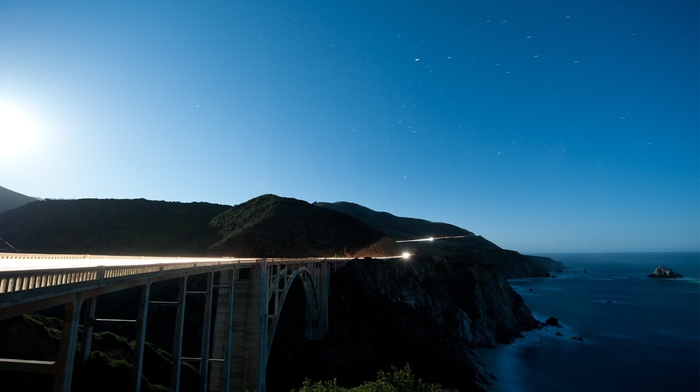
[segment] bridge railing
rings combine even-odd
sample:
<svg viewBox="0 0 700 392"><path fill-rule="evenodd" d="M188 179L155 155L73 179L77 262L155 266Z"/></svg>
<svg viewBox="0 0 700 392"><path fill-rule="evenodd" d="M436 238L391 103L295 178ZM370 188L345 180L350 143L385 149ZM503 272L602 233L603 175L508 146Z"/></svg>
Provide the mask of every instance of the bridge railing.
<svg viewBox="0 0 700 392"><path fill-rule="evenodd" d="M0 294L31 290L81 282L98 280L104 277L104 267L102 268L83 268L68 270L42 270L22 271L0 272Z"/></svg>
<svg viewBox="0 0 700 392"><path fill-rule="evenodd" d="M109 279L124 278L135 276L141 276L189 270L193 271L214 266L224 266L255 263L256 259L199 259L203 261L188 261L193 259L187 259L183 262L148 264L165 258L152 259L146 258L143 264L107 266L103 265L86 267L64 267L18 270L0 271L0 295L68 285L89 282L102 282L109 283ZM76 260L76 256L18 257L0 256L0 259L39 259ZM87 259L111 259L107 256L88 256Z"/></svg>
<svg viewBox="0 0 700 392"><path fill-rule="evenodd" d="M121 265L109 266L103 265L84 267L50 268L0 271L0 295L86 282L98 282L111 279L167 273L173 271L195 270L199 268L235 264L252 264L260 261L259 259L213 258L169 258L178 262L157 262L169 259L161 257L119 256L118 260L127 261L141 261L143 264ZM28 260L85 261L95 260L96 262L114 260L115 256L85 255L30 255L16 254L6 255L0 254L0 260L11 260L24 261ZM323 260L321 258L274 258L267 261L269 265L292 263L305 263Z"/></svg>
<svg viewBox="0 0 700 392"><path fill-rule="evenodd" d="M245 258L175 257L119 256L95 255L11 254L0 254L0 261L16 261L23 264L29 260L74 262L76 265L50 267L19 269L16 265L13 269L5 270L0 269L0 299L3 294L8 294L82 283L107 282L111 279L181 272L188 270L194 271L215 266L228 266L232 264L252 264L260 261L260 259ZM325 258L272 258L267 260L268 265L318 262ZM126 265L93 265L85 267L77 266L80 264L116 261L134 263Z"/></svg>

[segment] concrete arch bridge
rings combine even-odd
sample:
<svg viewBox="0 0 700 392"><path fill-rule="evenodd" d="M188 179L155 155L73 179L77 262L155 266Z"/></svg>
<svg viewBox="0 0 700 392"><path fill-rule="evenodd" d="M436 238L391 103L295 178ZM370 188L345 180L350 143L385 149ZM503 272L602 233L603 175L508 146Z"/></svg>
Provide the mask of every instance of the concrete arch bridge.
<svg viewBox="0 0 700 392"><path fill-rule="evenodd" d="M63 329L59 348L54 360L15 358L0 358L0 371L47 373L54 376L54 391L71 391L73 369L89 359L94 326L98 323L129 323L135 325L135 344L131 385L134 392L141 389L144 350L149 311L157 306L171 306L175 308L172 355L173 361L171 389L179 392L183 362L188 362L200 369L200 391L265 391L266 365L279 317L292 283L297 280L302 283L305 295L305 334L308 339L319 339L325 335L328 325L328 299L331 269L342 267L349 259L339 258L261 259L178 257L147 257L33 254L6 254L0 254L0 321L52 307L63 306ZM96 317L99 296L128 289L139 290L138 314L130 319ZM198 301L203 302L200 352L190 357L183 355L183 336L186 316L195 296L201 297ZM152 297L152 287L166 283L177 287L174 298L162 299ZM196 280L202 284L188 284Z"/></svg>

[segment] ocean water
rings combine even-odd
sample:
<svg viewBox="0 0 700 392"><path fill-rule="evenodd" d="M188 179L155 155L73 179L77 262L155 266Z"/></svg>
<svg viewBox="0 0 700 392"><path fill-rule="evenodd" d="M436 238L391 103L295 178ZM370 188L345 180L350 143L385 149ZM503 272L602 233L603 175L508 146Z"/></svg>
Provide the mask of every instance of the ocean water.
<svg viewBox="0 0 700 392"><path fill-rule="evenodd" d="M561 327L550 327L527 333L525 338L516 340L513 344L480 351L487 370L497 378L489 389L493 392L548 391L700 391L700 253L646 253L642 254L554 254L546 255L562 262L569 268L552 279L547 278L510 280L510 284L524 299L537 319L543 322L552 315L559 320ZM645 278L660 264L682 274L684 278L671 280Z"/></svg>

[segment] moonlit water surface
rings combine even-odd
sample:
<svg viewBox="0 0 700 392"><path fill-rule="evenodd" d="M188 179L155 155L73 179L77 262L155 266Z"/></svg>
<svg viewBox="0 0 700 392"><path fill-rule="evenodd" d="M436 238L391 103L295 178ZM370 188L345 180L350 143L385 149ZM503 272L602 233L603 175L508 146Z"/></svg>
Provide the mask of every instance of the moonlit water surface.
<svg viewBox="0 0 700 392"><path fill-rule="evenodd" d="M526 279L510 280L511 284L523 297L535 316L542 322L549 316L558 317L563 328L551 327L529 333L511 345L493 350L484 350L484 358L490 372L498 378L490 391L700 391L700 255L696 253L652 253L646 254L580 254L550 255L570 268L553 279ZM684 279L664 280L645 278L660 264L684 275ZM571 337L583 337L582 342Z"/></svg>

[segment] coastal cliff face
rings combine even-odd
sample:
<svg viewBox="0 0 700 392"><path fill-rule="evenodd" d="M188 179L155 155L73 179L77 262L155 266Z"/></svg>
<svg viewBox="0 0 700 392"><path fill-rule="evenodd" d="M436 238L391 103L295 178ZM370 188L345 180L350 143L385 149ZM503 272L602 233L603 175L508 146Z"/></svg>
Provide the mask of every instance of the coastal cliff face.
<svg viewBox="0 0 700 392"><path fill-rule="evenodd" d="M268 369L268 380L271 390L287 390L300 385L304 377L315 379L337 379L340 384L356 385L375 376L378 370L387 370L392 366L401 367L408 363L417 375L427 382L436 382L447 388L463 390L480 390L480 384L487 383L473 349L511 341L523 331L536 327L537 323L522 299L492 266L466 262L419 252L407 260L381 260L367 259L352 261L331 276L331 286L329 331L326 337L319 342L299 341L298 336L303 334L303 322L287 310L304 305L301 293L288 297L273 344Z"/></svg>

